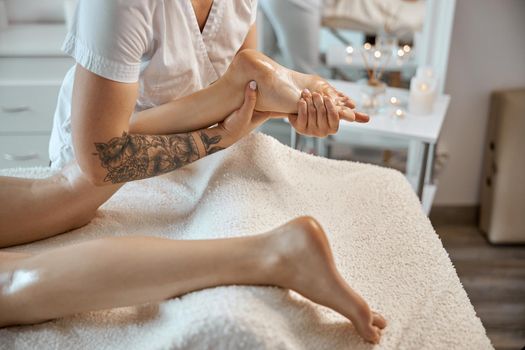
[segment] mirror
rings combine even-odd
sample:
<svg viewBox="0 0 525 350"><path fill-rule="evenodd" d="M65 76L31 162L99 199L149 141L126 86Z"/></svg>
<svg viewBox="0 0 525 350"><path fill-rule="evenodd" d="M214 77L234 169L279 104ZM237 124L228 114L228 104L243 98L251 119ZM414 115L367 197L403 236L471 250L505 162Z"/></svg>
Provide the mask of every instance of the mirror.
<svg viewBox="0 0 525 350"><path fill-rule="evenodd" d="M431 84L422 83L417 86L426 87L431 86L435 95L442 94L446 68L455 1L451 0L313 0L306 1L284 0L259 0L258 26L260 50L289 68L307 73L316 73L328 79L347 81L360 86L351 97L357 101L359 109L364 110L372 116L402 120L408 112L408 91L412 78L416 75L431 75L434 80ZM393 167L409 173L411 165L407 163L407 152L417 153L418 145L407 140L391 139L382 135L378 137L368 135L364 138L360 131L349 128L352 135L336 140L351 147L334 146L325 151L330 157L365 161ZM290 142L289 127L283 123L274 122L264 130L284 142ZM319 154L319 148L313 140L301 138L303 150ZM330 152L339 148L344 152L337 154ZM390 91L400 91L399 96ZM394 127L403 128L402 123Z"/></svg>
<svg viewBox="0 0 525 350"><path fill-rule="evenodd" d="M259 20L258 24L260 49L286 66L305 73L317 73L328 78L355 81L368 78L374 85L378 81L385 81L389 86L407 87L417 68L417 55L418 41L421 37L425 15L425 1L387 0L318 0L301 2L292 0L259 0Z"/></svg>

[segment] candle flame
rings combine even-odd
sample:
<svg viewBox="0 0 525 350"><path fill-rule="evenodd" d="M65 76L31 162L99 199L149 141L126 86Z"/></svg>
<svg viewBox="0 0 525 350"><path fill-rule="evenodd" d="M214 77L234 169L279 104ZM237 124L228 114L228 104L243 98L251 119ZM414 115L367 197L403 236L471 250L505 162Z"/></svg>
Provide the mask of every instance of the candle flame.
<svg viewBox="0 0 525 350"><path fill-rule="evenodd" d="M426 83L422 83L421 85L420 83L420 90L424 92L428 90L428 85Z"/></svg>

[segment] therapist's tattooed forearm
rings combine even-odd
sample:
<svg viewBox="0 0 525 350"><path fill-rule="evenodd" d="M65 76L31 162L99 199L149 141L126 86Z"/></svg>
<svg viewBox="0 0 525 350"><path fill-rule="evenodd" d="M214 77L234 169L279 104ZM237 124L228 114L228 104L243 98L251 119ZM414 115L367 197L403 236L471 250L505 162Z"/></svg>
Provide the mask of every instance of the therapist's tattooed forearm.
<svg viewBox="0 0 525 350"><path fill-rule="evenodd" d="M218 135L211 137L208 135L203 131L199 132L199 133L202 143L203 143L206 154L211 154L219 151L224 149L223 147L217 146L212 146L217 144L221 141L222 137Z"/></svg>
<svg viewBox="0 0 525 350"><path fill-rule="evenodd" d="M107 170L107 174L104 180L105 182L119 183L151 177L169 172L199 159L200 158L198 148L194 139L191 133L171 135L131 135L125 132L119 137L115 137L105 143L95 143L96 153L101 162L101 166Z"/></svg>

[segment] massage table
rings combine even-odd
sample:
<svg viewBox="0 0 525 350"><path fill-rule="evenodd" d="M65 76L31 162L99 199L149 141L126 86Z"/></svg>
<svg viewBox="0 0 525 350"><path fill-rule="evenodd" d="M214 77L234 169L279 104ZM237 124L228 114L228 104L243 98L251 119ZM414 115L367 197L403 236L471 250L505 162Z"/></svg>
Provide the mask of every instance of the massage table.
<svg viewBox="0 0 525 350"><path fill-rule="evenodd" d="M484 328L476 314L447 254L407 180L400 172L371 165L325 159L296 151L265 135L254 133L228 149L161 177L128 183L103 206L89 225L62 235L25 245L4 249L10 251L33 252L102 237L143 235L179 239L202 239L252 235L269 230L301 215L310 215L316 218L327 232L338 268L344 277L372 306L389 320L380 344L374 345L363 342L347 319L329 309L313 303L296 293L275 287L223 286L199 291L158 303L79 314L37 325L0 329L0 349L335 349L493 349ZM1 169L0 175L43 177L52 174L49 168Z"/></svg>

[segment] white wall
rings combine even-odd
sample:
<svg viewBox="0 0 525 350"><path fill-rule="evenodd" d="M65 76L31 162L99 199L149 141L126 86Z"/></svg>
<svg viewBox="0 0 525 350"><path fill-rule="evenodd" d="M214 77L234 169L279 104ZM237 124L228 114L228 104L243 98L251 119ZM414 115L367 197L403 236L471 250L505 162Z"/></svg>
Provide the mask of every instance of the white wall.
<svg viewBox="0 0 525 350"><path fill-rule="evenodd" d="M443 129L439 145L449 152L450 158L438 179L439 184L434 205L474 205L479 203L479 192L482 163L490 94L492 90L517 87L525 87L525 0L457 0L445 91L453 97Z"/></svg>

